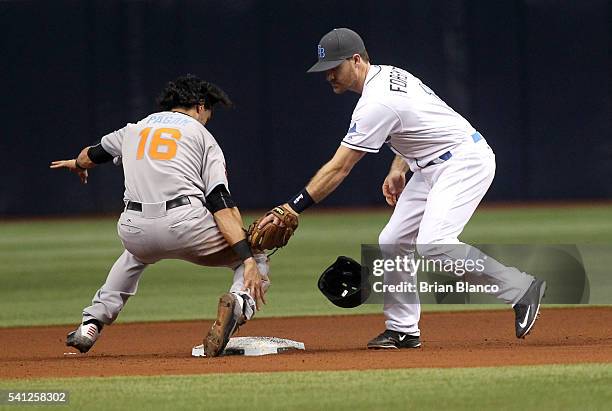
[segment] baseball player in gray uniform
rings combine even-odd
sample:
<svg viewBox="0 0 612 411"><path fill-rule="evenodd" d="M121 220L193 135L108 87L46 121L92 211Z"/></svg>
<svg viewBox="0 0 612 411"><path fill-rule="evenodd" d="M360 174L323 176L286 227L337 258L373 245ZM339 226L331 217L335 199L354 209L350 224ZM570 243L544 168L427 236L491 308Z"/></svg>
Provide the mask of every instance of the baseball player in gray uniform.
<svg viewBox="0 0 612 411"><path fill-rule="evenodd" d="M265 254L253 254L246 240L241 216L229 192L224 155L215 139L205 126L212 116L213 108L218 102L227 107L232 105L228 95L218 87L189 74L168 83L158 100L162 111L154 113L137 122L102 137L100 144L84 148L76 159L53 161L50 168L66 168L80 176L82 184L87 182L88 170L99 164L120 159L123 166L125 178L125 208L118 221L117 229L125 250L112 267L104 284L96 293L90 306L83 310L82 324L68 335L66 343L84 353L91 348L99 337L103 327L114 322L131 295L135 295L140 277L147 266L163 259L180 259L204 266L226 266L234 271L233 283L229 292L220 297L216 319L204 342L206 356L216 356L222 353L232 333L253 316L261 303L265 303L264 294L269 285L268 272L268 260Z"/></svg>
<svg viewBox="0 0 612 411"><path fill-rule="evenodd" d="M474 281L484 285L497 285L494 296L513 306L515 313L515 333L520 339L530 331L536 320L546 283L514 268L506 267L472 247L461 243L458 238L493 180L495 169L495 156L482 135L464 118L452 109L418 78L398 67L371 64L364 44L359 35L350 29L340 28L331 31L322 37L317 49L318 61L308 72L324 72L334 92L340 94L348 90L361 94L352 116L347 133L333 157L316 173L307 186L285 204L298 214L314 203L318 203L337 188L358 161L367 153L377 153L385 143L396 155L381 188L387 203L396 208L379 237L382 251L390 249L408 256L414 252L433 260L440 259L457 261L462 258L485 259L484 270L478 273ZM421 309L417 293L408 301L385 301L386 330L366 344L368 348L416 348L421 346L419 323ZM407 281L416 281L413 273L385 272L385 282L394 281L403 275ZM271 215L260 222L260 226L279 222ZM407 183L406 174L409 170L413 173Z"/></svg>

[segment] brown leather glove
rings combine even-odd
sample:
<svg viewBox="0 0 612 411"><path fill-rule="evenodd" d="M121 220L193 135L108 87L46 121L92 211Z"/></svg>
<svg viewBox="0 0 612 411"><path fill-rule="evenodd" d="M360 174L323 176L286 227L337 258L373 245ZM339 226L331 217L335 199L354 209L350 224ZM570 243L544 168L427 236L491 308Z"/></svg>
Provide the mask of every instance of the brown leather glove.
<svg viewBox="0 0 612 411"><path fill-rule="evenodd" d="M263 216L254 221L249 227L247 234L248 241L253 249L258 250L270 250L282 247L286 245L298 226L298 217L284 206L277 206L268 212ZM264 218L272 213L281 222L277 224L270 222L258 229L259 222Z"/></svg>

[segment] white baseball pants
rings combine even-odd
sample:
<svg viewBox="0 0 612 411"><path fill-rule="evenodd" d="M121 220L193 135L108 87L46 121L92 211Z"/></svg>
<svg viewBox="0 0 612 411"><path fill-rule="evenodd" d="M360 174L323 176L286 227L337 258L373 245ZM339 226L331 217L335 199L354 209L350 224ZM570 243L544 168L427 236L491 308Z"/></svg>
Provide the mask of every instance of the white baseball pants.
<svg viewBox="0 0 612 411"><path fill-rule="evenodd" d="M452 157L446 161L419 169L411 164L414 173L406 185L398 200L391 218L379 236L379 245L392 245L406 255L414 254L415 247L421 255L431 259L455 259L466 256L453 255L445 245L462 245L455 249L475 255L485 256L479 250L460 242L458 238L491 184L495 171L495 155L484 139L477 142L469 139L451 151ZM471 283L499 285L499 293L492 294L507 303L514 303L521 297L532 282L532 277L512 267L506 267L490 257L486 257L485 270L476 278L470 279ZM385 303L384 308L387 329L414 335L420 335L418 324L420 317L420 302L416 293L410 303ZM405 273L390 272L385 274L385 279L396 280L398 276L403 276L402 280L416 282L416 277Z"/></svg>

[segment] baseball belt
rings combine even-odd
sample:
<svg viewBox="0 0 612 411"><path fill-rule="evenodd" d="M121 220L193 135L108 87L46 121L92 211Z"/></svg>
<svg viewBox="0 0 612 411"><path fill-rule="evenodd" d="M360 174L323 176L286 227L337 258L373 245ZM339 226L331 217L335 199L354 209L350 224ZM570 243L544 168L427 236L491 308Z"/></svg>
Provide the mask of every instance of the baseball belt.
<svg viewBox="0 0 612 411"><path fill-rule="evenodd" d="M448 160L452 157L452 153L449 151L447 151L437 158L431 161L426 165L423 168L427 167L431 165L438 164L442 163ZM474 143L476 143L482 139L483 139L483 137L477 130L475 133L471 135L471 137Z"/></svg>
<svg viewBox="0 0 612 411"><path fill-rule="evenodd" d="M187 196L181 196L171 200L166 201L166 210L168 210L185 205L191 204L191 202ZM128 210L142 212L142 204L138 202L128 201L126 208Z"/></svg>

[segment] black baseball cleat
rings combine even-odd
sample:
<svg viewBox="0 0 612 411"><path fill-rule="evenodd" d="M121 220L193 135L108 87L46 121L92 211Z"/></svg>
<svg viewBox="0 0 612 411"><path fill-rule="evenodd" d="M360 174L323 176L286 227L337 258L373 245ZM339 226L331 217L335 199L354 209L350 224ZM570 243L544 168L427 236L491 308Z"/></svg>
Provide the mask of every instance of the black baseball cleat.
<svg viewBox="0 0 612 411"><path fill-rule="evenodd" d="M219 301L217 317L206 337L204 341L204 348L205 356L210 357L215 357L222 354L231 336L236 330L238 326L238 322L235 316L235 308L238 303L235 295L231 293L227 293L222 295Z"/></svg>
<svg viewBox="0 0 612 411"><path fill-rule="evenodd" d="M516 338L524 338L530 332L538 317L541 301L544 296L546 288L546 281L535 279L533 281L525 293L517 303L513 307L515 314L515 318Z"/></svg>
<svg viewBox="0 0 612 411"><path fill-rule="evenodd" d="M415 336L391 330L385 330L385 331L367 343L367 349L388 349L411 348L419 348L421 344L419 336Z"/></svg>
<svg viewBox="0 0 612 411"><path fill-rule="evenodd" d="M86 324L82 324L74 331L70 332L67 336L66 342L66 346L73 347L77 349L82 353L87 353L92 347L100 335L101 329L102 328L93 323Z"/></svg>

